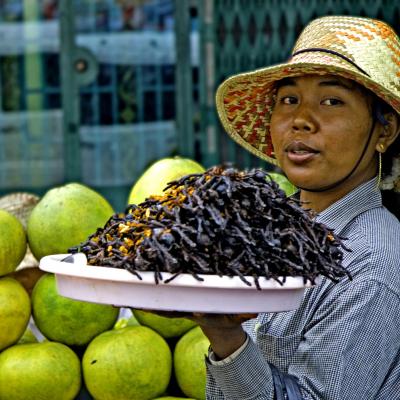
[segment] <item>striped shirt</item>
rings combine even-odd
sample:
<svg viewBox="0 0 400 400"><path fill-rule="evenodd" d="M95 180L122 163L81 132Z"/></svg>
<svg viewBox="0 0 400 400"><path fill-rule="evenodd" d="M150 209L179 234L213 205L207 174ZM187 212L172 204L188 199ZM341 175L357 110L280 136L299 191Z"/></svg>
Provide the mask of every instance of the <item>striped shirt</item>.
<svg viewBox="0 0 400 400"><path fill-rule="evenodd" d="M400 400L400 223L382 204L381 193L375 189L376 183L375 179L361 185L318 215L317 220L325 224L341 236L346 237L345 244L352 252L345 252L343 264L351 272L353 279L344 278L336 284L324 278L319 285L306 290L300 308L289 312L260 314L256 319L246 322L244 326L250 339L233 357L217 362L207 359L207 399L274 400L273 382L269 362L284 372L297 377L303 398L309 400Z"/></svg>

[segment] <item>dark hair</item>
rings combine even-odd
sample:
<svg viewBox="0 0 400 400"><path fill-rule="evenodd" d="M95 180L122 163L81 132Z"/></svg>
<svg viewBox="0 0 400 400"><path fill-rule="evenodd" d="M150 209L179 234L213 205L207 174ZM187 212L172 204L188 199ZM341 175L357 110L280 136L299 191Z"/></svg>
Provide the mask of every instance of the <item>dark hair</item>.
<svg viewBox="0 0 400 400"><path fill-rule="evenodd" d="M391 106L375 95L373 95L372 106L372 112L374 117L381 123L385 125L387 122L384 116L386 114L398 114ZM393 190L381 190L383 205L390 211L400 220L400 193L398 193ZM389 147L382 158L382 175L384 176L390 174L392 170L394 157L400 154L400 140L398 137L395 142Z"/></svg>
<svg viewBox="0 0 400 400"><path fill-rule="evenodd" d="M397 113L391 106L375 95L372 94L373 97L372 102L372 112L373 116L377 121L383 125L389 124L388 123L384 115L387 114L392 114L396 115ZM387 150L382 158L382 171L383 175L390 174L392 169L393 157L400 154L400 141L398 138Z"/></svg>

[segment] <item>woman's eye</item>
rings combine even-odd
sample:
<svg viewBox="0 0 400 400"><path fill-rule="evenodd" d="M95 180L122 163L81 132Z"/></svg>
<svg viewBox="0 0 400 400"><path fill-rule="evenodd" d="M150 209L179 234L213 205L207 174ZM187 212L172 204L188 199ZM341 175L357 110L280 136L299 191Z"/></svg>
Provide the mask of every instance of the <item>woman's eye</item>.
<svg viewBox="0 0 400 400"><path fill-rule="evenodd" d="M334 106L343 104L344 103L340 100L333 98L329 98L322 101L321 104L330 106Z"/></svg>
<svg viewBox="0 0 400 400"><path fill-rule="evenodd" d="M280 98L280 103L288 105L297 104L297 98L293 96L285 96Z"/></svg>

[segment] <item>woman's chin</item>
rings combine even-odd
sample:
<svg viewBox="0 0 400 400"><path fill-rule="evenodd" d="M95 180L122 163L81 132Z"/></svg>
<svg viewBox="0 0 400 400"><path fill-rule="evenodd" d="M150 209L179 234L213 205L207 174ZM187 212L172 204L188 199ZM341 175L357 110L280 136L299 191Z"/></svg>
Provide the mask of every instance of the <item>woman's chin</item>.
<svg viewBox="0 0 400 400"><path fill-rule="evenodd" d="M325 186L325 183L321 182L321 183L316 181L315 176L316 175L311 174L309 175L313 175L308 178L308 174L304 171L299 172L295 173L291 172L287 172L285 171L288 179L293 185L299 188L308 188L312 189L312 188L321 186Z"/></svg>

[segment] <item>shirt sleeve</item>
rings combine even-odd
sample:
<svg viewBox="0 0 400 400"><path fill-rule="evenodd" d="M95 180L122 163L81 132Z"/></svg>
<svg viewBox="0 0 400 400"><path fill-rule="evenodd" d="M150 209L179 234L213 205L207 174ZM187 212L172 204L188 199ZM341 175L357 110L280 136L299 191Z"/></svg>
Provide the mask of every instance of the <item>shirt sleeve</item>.
<svg viewBox="0 0 400 400"><path fill-rule="evenodd" d="M247 342L235 356L229 360L223 359L224 363L218 362L216 363L206 359L207 376L206 398L210 400L224 399L235 400L243 400L247 399L258 400L273 400L274 393L272 373L268 364L254 342L250 338Z"/></svg>
<svg viewBox="0 0 400 400"><path fill-rule="evenodd" d="M304 400L374 400L387 374L400 347L400 306L398 296L385 286L376 281L367 280L359 282L351 282L342 290L333 290L334 294L324 301L311 318L298 347L292 356L287 373L297 377ZM220 399L233 399L272 400L274 396L273 382L270 368L267 361L270 348L262 348L250 339L246 346L230 361L221 365L214 365L207 361L208 380L207 385L207 398L215 400Z"/></svg>

